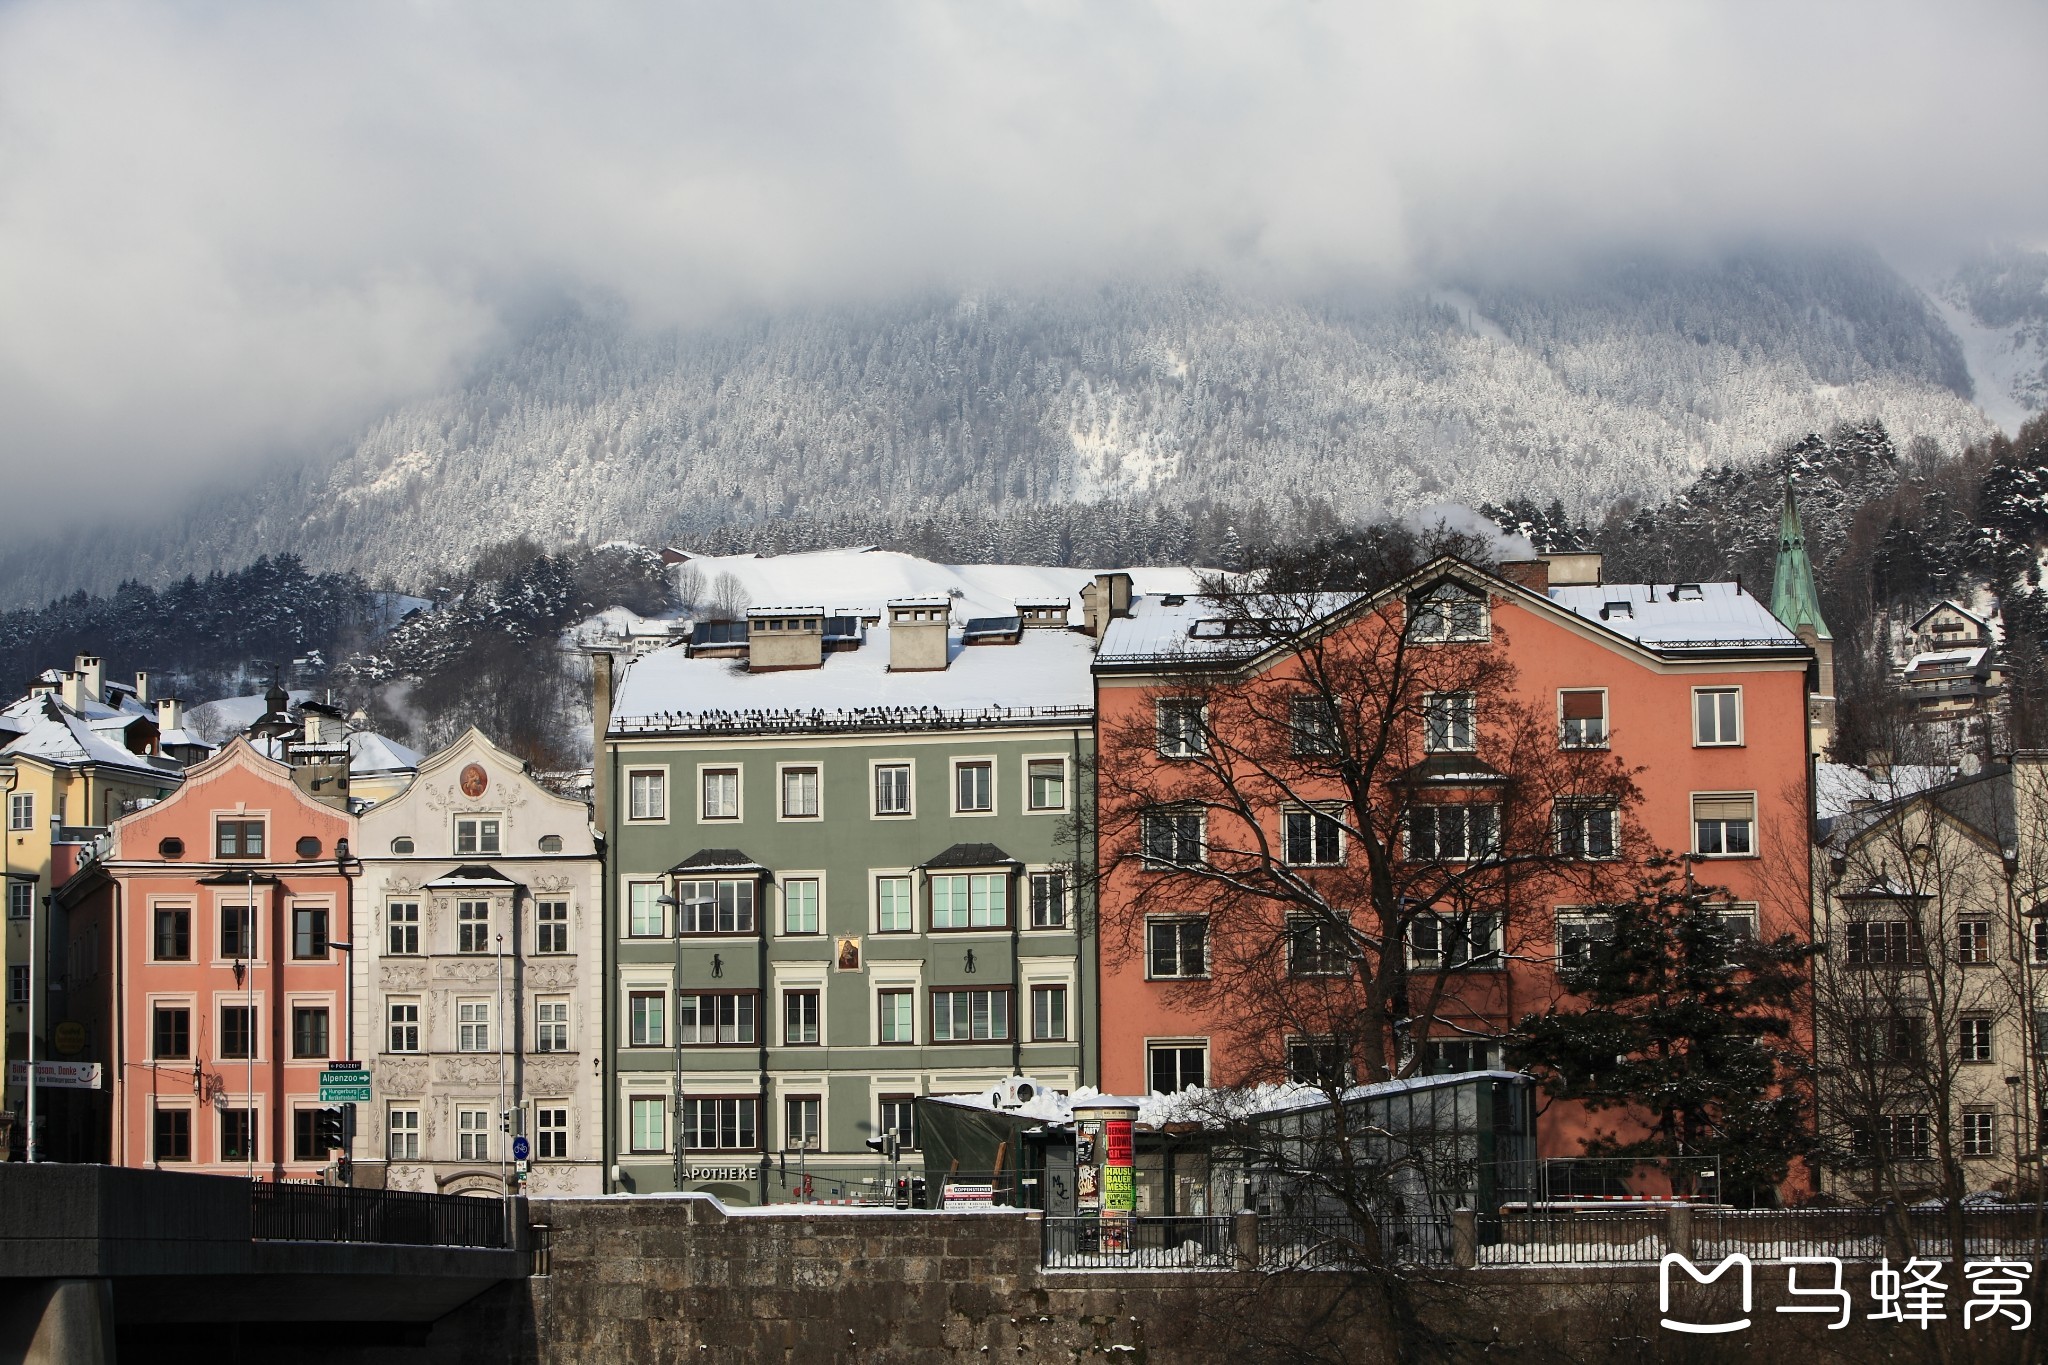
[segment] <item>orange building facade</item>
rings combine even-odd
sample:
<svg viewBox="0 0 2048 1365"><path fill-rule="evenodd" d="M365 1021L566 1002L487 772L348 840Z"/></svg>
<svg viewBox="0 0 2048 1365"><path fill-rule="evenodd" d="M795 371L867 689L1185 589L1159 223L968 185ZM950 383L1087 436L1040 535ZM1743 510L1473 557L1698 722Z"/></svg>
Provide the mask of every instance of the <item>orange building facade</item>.
<svg viewBox="0 0 2048 1365"><path fill-rule="evenodd" d="M1611 859L1592 870L1620 876L1628 858L1656 849L1689 855L1698 883L1726 889L1726 912L1761 937L1811 937L1808 698L1812 651L1735 583L1605 585L1592 555L1483 569L1442 559L1381 597L1331 602L1306 636L1399 630L1431 593L1452 604L1409 662L1435 651L1492 651L1464 689L1431 696L1411 723L1428 734L1389 736L1413 754L1388 763L1429 787L1387 843L1405 861L1427 840L1449 863L1484 837L1478 806L1492 807L1495 840L1525 819L1524 847L1551 836ZM1101 1077L1106 1092L1132 1093L1269 1080L1319 1064L1313 1039L1261 1046L1257 970L1222 988L1221 962L1254 960L1205 914L1208 883L1161 867L1175 839L1201 841L1200 859L1237 856L1258 895L1290 877L1363 877L1354 840L1310 813L1342 792L1258 759L1258 741L1227 732L1245 716L1286 717L1284 694L1323 662L1297 647L1229 649L1235 629L1223 604L1195 597L1134 600L1129 614L1107 623L1096 658L1101 952ZM1391 1048L1387 1069L1404 1074L1500 1068L1499 1036L1520 1017L1570 1002L1558 971L1581 931L1572 909L1589 897L1563 876L1537 875L1506 893L1505 914L1468 916L1460 949L1441 930L1401 948L1437 1026L1410 1048ZM1634 791L1612 814L1575 815L1566 834L1562 800L1518 813L1512 772L1551 762L1533 744ZM1179 827L1164 823L1157 857L1152 827L1117 817L1117 804L1194 810L1206 801L1171 751L1196 741L1235 750L1231 763L1259 774ZM1611 1113L1591 1117L1552 1105L1541 1123L1542 1155L1575 1155L1595 1125L1612 1129ZM1312 934L1266 950L1273 974L1319 969ZM1117 744L1116 735L1159 736L1156 753ZM1495 718L1508 710L1531 719L1518 731ZM1213 733L1190 741L1197 716L1195 708Z"/></svg>
<svg viewBox="0 0 2048 1365"><path fill-rule="evenodd" d="M315 801L293 784L290 767L263 757L239 738L191 770L177 793L112 824L100 855L63 889L76 926L111 968L98 974L92 1035L107 1054L109 1162L280 1179L314 1179L331 1159L315 1127L320 1075L332 1060L351 1058L347 954L357 865L350 858L351 817L344 811Z"/></svg>

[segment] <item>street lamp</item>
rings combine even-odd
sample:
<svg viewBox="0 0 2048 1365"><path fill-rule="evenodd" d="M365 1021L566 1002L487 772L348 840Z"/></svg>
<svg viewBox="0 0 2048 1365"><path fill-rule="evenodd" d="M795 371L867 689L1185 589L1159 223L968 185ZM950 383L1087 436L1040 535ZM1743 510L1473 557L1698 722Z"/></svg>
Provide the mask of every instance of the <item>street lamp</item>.
<svg viewBox="0 0 2048 1365"><path fill-rule="evenodd" d="M671 926L674 949L674 976L667 1013L672 1017L666 1021L672 1034L674 1067L673 1100L674 1189L680 1194L684 1184L685 1154L683 1110L683 1049L679 1015L682 978L682 942L683 918L675 913L686 906L695 912L715 904L715 897L699 896L685 900L672 896L656 897L657 904L667 907L674 918ZM694 912L690 919L695 923L698 917Z"/></svg>

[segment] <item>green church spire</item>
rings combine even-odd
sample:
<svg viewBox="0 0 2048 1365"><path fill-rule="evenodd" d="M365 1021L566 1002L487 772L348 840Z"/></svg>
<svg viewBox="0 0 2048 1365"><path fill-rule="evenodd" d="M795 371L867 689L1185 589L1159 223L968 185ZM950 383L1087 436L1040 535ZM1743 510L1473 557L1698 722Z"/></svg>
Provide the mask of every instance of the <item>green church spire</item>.
<svg viewBox="0 0 2048 1365"><path fill-rule="evenodd" d="M1803 626L1810 626L1818 640L1831 641L1831 635L1822 616L1790 476L1785 483L1771 611L1784 625L1796 633Z"/></svg>

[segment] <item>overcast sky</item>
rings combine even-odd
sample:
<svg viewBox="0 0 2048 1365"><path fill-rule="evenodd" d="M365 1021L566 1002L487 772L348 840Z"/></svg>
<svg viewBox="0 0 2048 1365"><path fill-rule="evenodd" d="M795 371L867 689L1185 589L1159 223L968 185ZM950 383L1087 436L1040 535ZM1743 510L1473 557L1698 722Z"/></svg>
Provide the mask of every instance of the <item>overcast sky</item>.
<svg viewBox="0 0 2048 1365"><path fill-rule="evenodd" d="M940 283L996 284L1196 267L1286 287L1483 262L1514 269L1615 241L1700 246L1746 233L1857 236L1913 266L1992 238L2041 242L2048 227L2048 6L1933 4L1292 4L761 4L122 4L0 1L0 459L19 494L63 488L84 460L113 475L160 468L168 481L334 438L381 407L453 377L524 303L565 290L616 293L650 323ZM141 496L148 479L98 480L104 496Z"/></svg>

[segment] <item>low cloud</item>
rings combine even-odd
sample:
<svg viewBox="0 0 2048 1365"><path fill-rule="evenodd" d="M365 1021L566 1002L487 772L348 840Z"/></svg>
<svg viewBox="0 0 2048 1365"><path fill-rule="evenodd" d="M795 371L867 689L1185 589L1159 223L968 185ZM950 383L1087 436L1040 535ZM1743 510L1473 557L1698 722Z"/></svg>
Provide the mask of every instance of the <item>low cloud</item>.
<svg viewBox="0 0 2048 1365"><path fill-rule="evenodd" d="M1190 269L1284 289L1455 268L1523 270L1618 243L1700 248L1737 236L1854 236L1914 260L2048 228L2048 99L2035 69L2048 44L2048 11L2038 6L1350 5L1245 3L748 5L110 4L32 0L0 8L0 446L18 491L52 501L139 505L202 474L318 448L393 401L446 382L539 298L617 296L647 323L697 323L740 311L962 283L996 286Z"/></svg>

